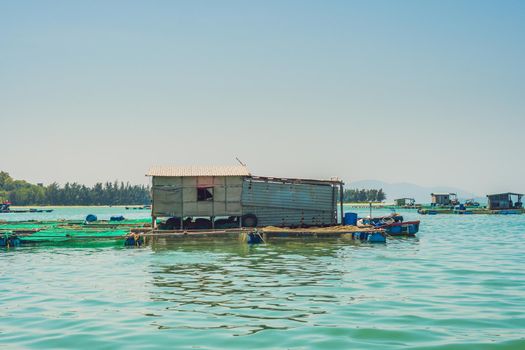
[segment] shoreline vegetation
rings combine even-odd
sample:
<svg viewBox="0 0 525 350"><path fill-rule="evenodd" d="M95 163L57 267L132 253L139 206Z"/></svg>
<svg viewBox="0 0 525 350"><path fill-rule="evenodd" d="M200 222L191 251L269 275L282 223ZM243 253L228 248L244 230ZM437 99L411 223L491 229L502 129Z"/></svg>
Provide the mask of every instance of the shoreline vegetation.
<svg viewBox="0 0 525 350"><path fill-rule="evenodd" d="M367 203L374 202L381 203L387 198L385 193L383 192L382 188L378 189L359 189L356 188L352 189L345 189L343 193L343 203Z"/></svg>
<svg viewBox="0 0 525 350"><path fill-rule="evenodd" d="M102 183L97 183L91 187L75 183L67 183L62 186L55 182L45 186L42 184L32 184L23 180L15 180L6 172L0 170L0 203L8 201L14 206L79 206L102 205L149 205L151 201L150 190L149 186L139 185L133 185L118 181Z"/></svg>

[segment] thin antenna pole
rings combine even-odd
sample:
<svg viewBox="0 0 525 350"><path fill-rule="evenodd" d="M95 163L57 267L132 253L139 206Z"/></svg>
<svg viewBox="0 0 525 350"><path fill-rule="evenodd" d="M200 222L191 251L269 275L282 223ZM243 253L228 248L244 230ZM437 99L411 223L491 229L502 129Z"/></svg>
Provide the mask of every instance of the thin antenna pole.
<svg viewBox="0 0 525 350"><path fill-rule="evenodd" d="M235 157L235 158L242 166L246 166L246 164L241 161L238 157Z"/></svg>

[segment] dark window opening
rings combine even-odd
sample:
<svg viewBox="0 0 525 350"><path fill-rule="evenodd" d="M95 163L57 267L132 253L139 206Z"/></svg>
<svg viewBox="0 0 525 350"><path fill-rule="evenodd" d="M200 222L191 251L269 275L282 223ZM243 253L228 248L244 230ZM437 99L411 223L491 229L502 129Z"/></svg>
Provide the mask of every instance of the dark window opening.
<svg viewBox="0 0 525 350"><path fill-rule="evenodd" d="M209 188L197 188L197 201L206 201L213 200L213 188L211 187L207 187Z"/></svg>

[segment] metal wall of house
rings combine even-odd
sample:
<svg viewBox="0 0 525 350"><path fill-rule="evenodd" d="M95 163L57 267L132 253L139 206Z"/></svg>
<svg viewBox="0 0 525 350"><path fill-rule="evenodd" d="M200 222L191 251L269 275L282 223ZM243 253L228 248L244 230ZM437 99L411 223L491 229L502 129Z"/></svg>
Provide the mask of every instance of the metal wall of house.
<svg viewBox="0 0 525 350"><path fill-rule="evenodd" d="M450 203L450 197L448 196L438 195L432 197L432 203L434 203L440 205L449 205Z"/></svg>
<svg viewBox="0 0 525 350"><path fill-rule="evenodd" d="M509 196L505 194L501 195L494 195L488 196L488 208L491 209L509 209L510 207L510 203Z"/></svg>
<svg viewBox="0 0 525 350"><path fill-rule="evenodd" d="M402 206L406 205L406 200L404 199L398 199L394 200L394 205L398 206Z"/></svg>
<svg viewBox="0 0 525 350"><path fill-rule="evenodd" d="M230 176L222 177L153 177L152 189L153 215L157 217L167 217L176 216L180 217L193 216L234 216L241 215L241 207L242 177ZM213 193L213 198L205 201L197 201L197 190L199 187L206 188L210 188Z"/></svg>
<svg viewBox="0 0 525 350"><path fill-rule="evenodd" d="M248 178L243 181L242 202L242 208L243 214L253 214L257 216L258 220L258 226L322 225L337 224L337 187L327 184L299 184L261 181L253 180Z"/></svg>

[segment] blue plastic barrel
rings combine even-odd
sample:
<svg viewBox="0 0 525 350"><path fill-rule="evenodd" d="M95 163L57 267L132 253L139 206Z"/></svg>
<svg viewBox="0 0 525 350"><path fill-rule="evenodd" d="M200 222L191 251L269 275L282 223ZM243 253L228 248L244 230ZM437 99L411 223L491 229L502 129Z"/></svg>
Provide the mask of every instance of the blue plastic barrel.
<svg viewBox="0 0 525 350"><path fill-rule="evenodd" d="M258 233L250 232L247 237L247 243L250 244L259 244L263 243L263 241L261 235Z"/></svg>
<svg viewBox="0 0 525 350"><path fill-rule="evenodd" d="M375 233L371 233L367 238L368 242L375 243L384 243L386 242L386 238L383 234L376 232Z"/></svg>
<svg viewBox="0 0 525 350"><path fill-rule="evenodd" d="M97 221L97 216L93 214L90 214L86 216L85 221L88 222L92 222Z"/></svg>
<svg viewBox="0 0 525 350"><path fill-rule="evenodd" d="M357 223L357 213L347 212L344 215L344 225L350 225L355 226Z"/></svg>

